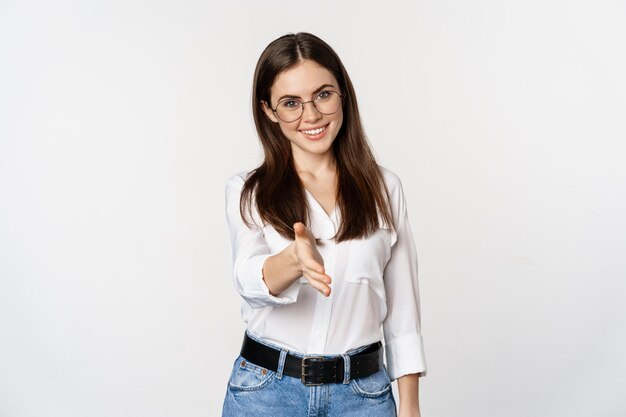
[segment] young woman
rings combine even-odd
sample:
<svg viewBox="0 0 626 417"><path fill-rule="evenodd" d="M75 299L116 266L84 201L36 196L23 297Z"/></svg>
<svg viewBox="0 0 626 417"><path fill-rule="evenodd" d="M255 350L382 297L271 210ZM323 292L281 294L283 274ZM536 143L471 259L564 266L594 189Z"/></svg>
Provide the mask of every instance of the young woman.
<svg viewBox="0 0 626 417"><path fill-rule="evenodd" d="M396 416L396 407L389 382L398 379L399 416L419 416L418 378L427 374L420 325L420 311L416 253L401 182L397 175L376 163L363 130L352 83L337 54L322 40L308 32L282 36L269 44L260 57L254 74L253 115L266 158L258 168L233 175L226 184L226 213L231 237L235 288L243 298L242 314L247 326L242 349L234 364L223 406L223 416L359 416Z"/></svg>

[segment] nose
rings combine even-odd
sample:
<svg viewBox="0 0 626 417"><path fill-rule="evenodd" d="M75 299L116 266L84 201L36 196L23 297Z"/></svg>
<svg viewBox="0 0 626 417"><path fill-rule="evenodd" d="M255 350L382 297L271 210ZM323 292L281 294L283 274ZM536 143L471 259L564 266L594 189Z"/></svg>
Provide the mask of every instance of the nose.
<svg viewBox="0 0 626 417"><path fill-rule="evenodd" d="M313 121L318 119L322 116L321 114L316 108L313 101L309 101L304 103L303 104L303 112L302 119L306 121Z"/></svg>

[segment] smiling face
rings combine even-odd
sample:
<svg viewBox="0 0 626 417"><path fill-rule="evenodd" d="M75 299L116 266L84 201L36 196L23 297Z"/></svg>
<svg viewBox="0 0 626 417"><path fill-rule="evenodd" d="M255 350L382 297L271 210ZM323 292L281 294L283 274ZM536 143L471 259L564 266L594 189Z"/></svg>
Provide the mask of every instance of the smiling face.
<svg viewBox="0 0 626 417"><path fill-rule="evenodd" d="M279 125L283 134L291 143L293 155L296 160L313 156L322 156L332 151L332 145L341 127L343 120L343 113L342 106L333 114L326 115L321 113L310 103L304 104L304 111L301 118L291 123L280 120L272 110L285 98L294 98L304 102L317 98L322 98L327 95L326 91L333 91L341 93L338 83L330 71L311 60L304 60L294 67L279 74L271 88L271 103L262 103L263 109L268 118Z"/></svg>

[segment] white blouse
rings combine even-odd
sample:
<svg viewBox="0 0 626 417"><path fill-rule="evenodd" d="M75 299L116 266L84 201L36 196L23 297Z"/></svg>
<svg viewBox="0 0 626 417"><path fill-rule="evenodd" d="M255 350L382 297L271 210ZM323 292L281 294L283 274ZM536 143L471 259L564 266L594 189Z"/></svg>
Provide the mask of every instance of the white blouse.
<svg viewBox="0 0 626 417"><path fill-rule="evenodd" d="M324 260L325 271L332 279L330 297L324 297L302 276L282 293L276 296L271 295L262 277L262 268L266 258L281 251L294 241L282 238L270 224L262 224L257 211L253 209L253 219L257 227L248 228L241 218L239 209L242 186L250 171L238 172L228 179L226 186L226 215L230 233L234 283L236 290L243 298L242 315L249 332L265 340L289 350L307 354L342 354L349 350L382 340L384 334L387 369L392 379L408 374L419 373L426 376L426 364L420 325L420 309L416 251L408 217L405 197L399 177L391 171L379 165L390 194L391 211L398 230L382 227L365 239L355 239L337 244L331 239L338 229L341 219L340 211L336 206L330 217L309 191L305 190L311 214L311 232L324 243L317 248ZM379 223L383 226L382 219L379 215Z"/></svg>

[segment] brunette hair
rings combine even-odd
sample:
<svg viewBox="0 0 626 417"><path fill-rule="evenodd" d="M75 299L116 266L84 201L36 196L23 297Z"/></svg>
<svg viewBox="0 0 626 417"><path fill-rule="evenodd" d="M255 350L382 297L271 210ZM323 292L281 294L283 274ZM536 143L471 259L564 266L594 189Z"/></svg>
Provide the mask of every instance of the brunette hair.
<svg viewBox="0 0 626 417"><path fill-rule="evenodd" d="M245 223L251 228L252 224L246 217L246 212L251 213L253 193L260 219L270 224L283 238L294 240L293 223L300 221L309 227L310 220L304 187L295 169L290 142L283 134L278 124L269 119L262 107L262 100L270 105L271 88L278 75L305 60L313 61L330 71L336 79L343 97L343 123L332 145L336 160L338 183L336 201L342 219L339 229L334 237L337 243L346 240L363 238L376 231L382 219L388 226L394 227L389 203L388 192L381 172L367 141L361 121L354 89L348 74L339 57L329 45L319 38L309 33L301 32L282 36L270 43L260 56L254 74L252 103L255 126L264 151L264 161L259 167L253 170L243 186L240 203L240 212Z"/></svg>

